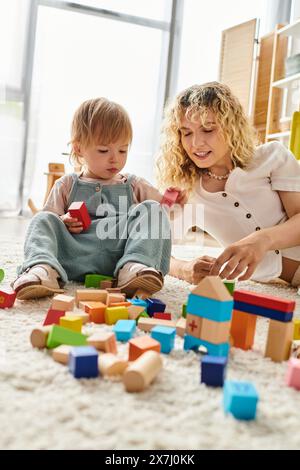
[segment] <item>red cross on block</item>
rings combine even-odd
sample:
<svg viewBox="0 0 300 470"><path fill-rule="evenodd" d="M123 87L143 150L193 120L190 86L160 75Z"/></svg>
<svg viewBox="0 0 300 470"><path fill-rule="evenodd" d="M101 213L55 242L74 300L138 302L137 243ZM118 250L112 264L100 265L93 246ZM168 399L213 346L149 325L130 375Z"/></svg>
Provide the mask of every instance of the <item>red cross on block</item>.
<svg viewBox="0 0 300 470"><path fill-rule="evenodd" d="M197 327L197 325L193 319L192 323L189 323L188 325L191 329L193 332Z"/></svg>
<svg viewBox="0 0 300 470"><path fill-rule="evenodd" d="M69 214L70 213L71 217L76 218L83 224L83 230L85 230L89 227L91 223L91 219L86 206L85 202L73 202L70 206L68 210Z"/></svg>
<svg viewBox="0 0 300 470"><path fill-rule="evenodd" d="M200 338L201 338L202 321L201 317L190 314L187 314L186 323L186 333L195 337Z"/></svg>
<svg viewBox="0 0 300 470"><path fill-rule="evenodd" d="M0 291L0 308L11 308L13 305L15 301L16 297L16 292L12 291L10 292Z"/></svg>

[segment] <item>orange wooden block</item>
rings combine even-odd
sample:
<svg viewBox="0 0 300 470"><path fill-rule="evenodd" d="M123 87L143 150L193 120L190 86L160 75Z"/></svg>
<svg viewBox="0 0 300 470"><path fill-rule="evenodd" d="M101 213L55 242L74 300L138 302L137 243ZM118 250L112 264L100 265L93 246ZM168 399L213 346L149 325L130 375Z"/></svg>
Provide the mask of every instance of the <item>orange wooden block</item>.
<svg viewBox="0 0 300 470"><path fill-rule="evenodd" d="M126 302L126 301L124 302L120 302L112 303L108 306L113 307L118 307L122 306L129 307L132 305L131 302Z"/></svg>
<svg viewBox="0 0 300 470"><path fill-rule="evenodd" d="M105 311L107 306L103 303L101 302L91 301L89 302L85 302L85 311L88 315L89 313L90 321L92 322L100 324L105 323Z"/></svg>
<svg viewBox="0 0 300 470"><path fill-rule="evenodd" d="M288 360L290 356L294 330L294 326L293 322L282 322L274 320L270 320L269 327L267 343L266 347L265 356L271 358L275 362L280 362Z"/></svg>
<svg viewBox="0 0 300 470"><path fill-rule="evenodd" d="M94 347L98 350L103 351L107 353L117 354L117 346L115 334L112 332L98 331L100 332L96 332L87 338L87 342L89 346L93 346Z"/></svg>
<svg viewBox="0 0 300 470"><path fill-rule="evenodd" d="M161 346L159 342L149 336L146 335L144 336L137 337L129 341L129 361L134 361L145 352L150 350L160 352L161 348Z"/></svg>
<svg viewBox="0 0 300 470"><path fill-rule="evenodd" d="M125 302L126 296L125 294L121 293L108 293L106 302L107 306L112 306L113 303L116 303Z"/></svg>
<svg viewBox="0 0 300 470"><path fill-rule="evenodd" d="M236 310L233 310L231 323L230 334L233 340L233 346L244 350L248 350L252 348L254 341L256 325L257 316Z"/></svg>
<svg viewBox="0 0 300 470"><path fill-rule="evenodd" d="M195 315L189 314L187 314L186 319L186 332L187 334L200 339L201 329L203 318Z"/></svg>
<svg viewBox="0 0 300 470"><path fill-rule="evenodd" d="M215 344L219 344L223 343L228 342L230 329L231 321L225 322L218 322L203 318L202 320L200 338L205 341Z"/></svg>

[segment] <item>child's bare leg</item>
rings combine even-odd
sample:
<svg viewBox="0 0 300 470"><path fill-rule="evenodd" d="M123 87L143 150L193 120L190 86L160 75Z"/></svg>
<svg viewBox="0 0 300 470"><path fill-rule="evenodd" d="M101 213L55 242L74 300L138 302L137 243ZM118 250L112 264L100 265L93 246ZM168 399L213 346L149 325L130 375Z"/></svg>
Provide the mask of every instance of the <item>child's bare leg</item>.
<svg viewBox="0 0 300 470"><path fill-rule="evenodd" d="M300 266L300 262L298 261L283 257L282 260L282 272L280 276L280 278L289 283L293 283L291 284L295 286L300 286L300 268L298 273L297 271Z"/></svg>

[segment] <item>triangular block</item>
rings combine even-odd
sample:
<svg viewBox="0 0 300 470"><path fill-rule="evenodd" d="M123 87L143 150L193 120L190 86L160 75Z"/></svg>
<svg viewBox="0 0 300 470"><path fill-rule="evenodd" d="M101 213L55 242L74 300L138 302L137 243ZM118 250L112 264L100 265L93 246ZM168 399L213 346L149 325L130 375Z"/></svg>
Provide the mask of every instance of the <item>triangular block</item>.
<svg viewBox="0 0 300 470"><path fill-rule="evenodd" d="M191 292L192 294L205 297L216 300L223 301L227 301L232 300L232 297L223 283L219 276L208 276L201 280L196 288Z"/></svg>

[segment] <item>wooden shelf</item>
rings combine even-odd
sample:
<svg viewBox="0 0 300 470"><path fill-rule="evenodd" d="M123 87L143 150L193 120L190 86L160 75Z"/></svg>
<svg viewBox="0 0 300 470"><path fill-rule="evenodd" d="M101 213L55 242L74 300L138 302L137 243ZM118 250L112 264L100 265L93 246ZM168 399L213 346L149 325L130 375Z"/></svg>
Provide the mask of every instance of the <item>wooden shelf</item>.
<svg viewBox="0 0 300 470"><path fill-rule="evenodd" d="M287 36L300 37L300 19L298 19L298 20L291 24L289 24L277 30L277 34L279 34Z"/></svg>
<svg viewBox="0 0 300 470"><path fill-rule="evenodd" d="M272 134L267 135L267 139L270 140L268 139L283 138L290 137L291 132L289 131L283 131L285 132L280 132Z"/></svg>
<svg viewBox="0 0 300 470"><path fill-rule="evenodd" d="M300 73L298 73L288 77L272 82L272 87L277 88L287 88L295 81L300 80Z"/></svg>

